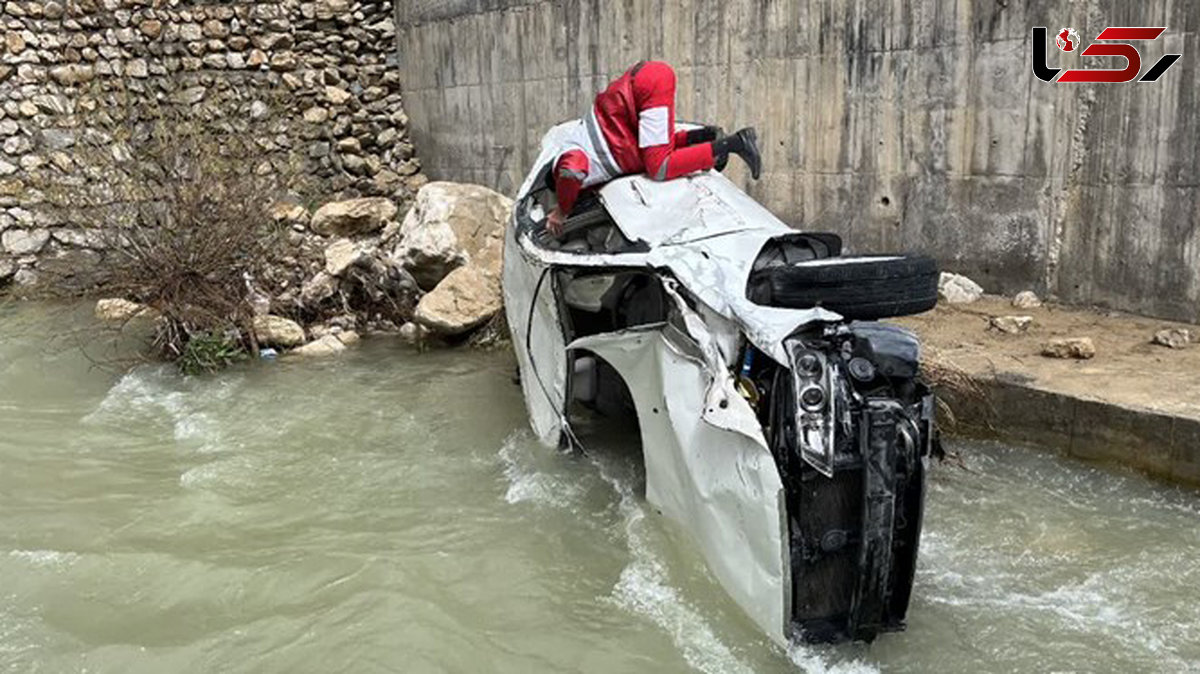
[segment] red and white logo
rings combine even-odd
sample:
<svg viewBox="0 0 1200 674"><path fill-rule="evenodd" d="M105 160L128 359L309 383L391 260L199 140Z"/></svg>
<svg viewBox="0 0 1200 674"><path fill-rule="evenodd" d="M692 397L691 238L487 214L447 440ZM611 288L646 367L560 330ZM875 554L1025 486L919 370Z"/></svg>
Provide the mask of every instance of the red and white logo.
<svg viewBox="0 0 1200 674"><path fill-rule="evenodd" d="M1064 28L1056 37L1056 44L1061 51L1070 53L1076 52L1079 44L1078 34L1074 28Z"/></svg>
<svg viewBox="0 0 1200 674"><path fill-rule="evenodd" d="M1071 69L1064 71L1060 68L1051 68L1047 62L1048 31L1046 27L1033 27L1032 67L1034 75L1045 82L1066 83L1102 83L1153 82L1159 79L1181 58L1181 54L1166 54L1142 75L1142 54L1133 43L1157 41L1166 31L1166 27L1109 27L1104 29L1090 45L1079 52L1081 44L1076 31L1070 28L1065 28L1055 35L1055 42L1059 49L1066 53L1078 53L1084 57L1116 57L1124 60L1124 67L1113 69Z"/></svg>

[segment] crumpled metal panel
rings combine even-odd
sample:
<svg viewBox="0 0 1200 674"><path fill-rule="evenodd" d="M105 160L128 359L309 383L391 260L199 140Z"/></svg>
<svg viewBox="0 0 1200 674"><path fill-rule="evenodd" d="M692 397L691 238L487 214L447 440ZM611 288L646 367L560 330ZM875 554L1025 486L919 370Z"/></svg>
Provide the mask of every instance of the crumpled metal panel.
<svg viewBox="0 0 1200 674"><path fill-rule="evenodd" d="M782 341L799 327L815 321L840 321L841 315L819 308L803 310L759 306L746 298L746 288L755 258L769 239L795 232L718 172L712 171L661 183L638 174L614 180L600 189L600 196L610 215L629 239L646 241L652 249L646 253L594 255L544 250L525 237L519 242L528 255L546 264L585 267L610 266L668 268L683 286L714 312L740 325L747 339L781 365L788 365L788 356ZM517 196L524 197L532 190L540 168L553 160L575 121L554 127L543 139L542 152Z"/></svg>
<svg viewBox="0 0 1200 674"><path fill-rule="evenodd" d="M600 189L601 197L610 214L629 239L646 241L651 247L682 244L739 232L762 230L767 236L793 231L769 211L752 199L717 172L704 172L669 181L654 181L643 175L630 176L610 182Z"/></svg>
<svg viewBox="0 0 1200 674"><path fill-rule="evenodd" d="M514 228L509 226L505 239L503 276L506 312L521 373L521 383L532 426L541 443L558 446L565 424L564 416L567 381L565 342L553 287L554 279L549 266L540 263L536 258L528 257L514 241Z"/></svg>
<svg viewBox="0 0 1200 674"><path fill-rule="evenodd" d="M665 515L684 526L696 540L712 573L748 616L777 643L785 644L790 584L783 488L775 463L757 427L753 411L742 397L731 394L724 409L712 404L711 392L725 390L701 357L702 345L672 343L688 337L669 327L657 326L586 337L570 344L570 349L583 349L602 357L624 377L637 406L646 472L646 499ZM709 409L720 410L722 425L713 425ZM754 428L756 437L725 427Z"/></svg>

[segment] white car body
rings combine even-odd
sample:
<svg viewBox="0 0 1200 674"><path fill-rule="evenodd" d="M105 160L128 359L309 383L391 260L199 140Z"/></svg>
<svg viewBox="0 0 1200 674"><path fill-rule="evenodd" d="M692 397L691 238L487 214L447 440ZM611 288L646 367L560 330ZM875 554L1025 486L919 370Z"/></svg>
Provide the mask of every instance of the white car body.
<svg viewBox="0 0 1200 674"><path fill-rule="evenodd" d="M554 250L540 244L527 225L544 217L543 207L527 197L537 188L571 124L564 124L547 133L540 158L519 192L513 220L506 234L504 265L505 303L532 427L542 444L561 447L573 438L568 413L575 355L585 352L598 356L619 373L633 398L642 437L648 502L691 532L714 576L747 614L774 641L785 644L791 636L791 562L784 485L756 411L738 389L736 373L739 351L747 341L781 366L790 366L791 356L784 340L808 324L837 324L843 317L828 310L763 307L746 298L747 281L759 250L772 238L796 233L719 173L708 172L661 183L639 175L613 180L598 191L600 201L627 240L645 243L637 250L613 253ZM660 277L675 320L572 338L564 333L564 302L585 306L604 291L610 276L589 276L588 270L644 270ZM577 280L564 285L555 269L570 269Z"/></svg>

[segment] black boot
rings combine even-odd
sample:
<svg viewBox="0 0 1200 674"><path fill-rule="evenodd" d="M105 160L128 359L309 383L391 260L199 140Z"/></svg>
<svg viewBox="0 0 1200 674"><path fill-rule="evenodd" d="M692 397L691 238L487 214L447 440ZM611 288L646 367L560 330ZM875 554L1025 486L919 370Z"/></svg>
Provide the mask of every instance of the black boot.
<svg viewBox="0 0 1200 674"><path fill-rule="evenodd" d="M757 144L756 131L752 126L738 131L732 135L725 137L713 142L714 166L719 171L723 171L727 164L729 155L734 154L739 156L747 163L753 179L758 180L761 174L762 164L760 153Z"/></svg>

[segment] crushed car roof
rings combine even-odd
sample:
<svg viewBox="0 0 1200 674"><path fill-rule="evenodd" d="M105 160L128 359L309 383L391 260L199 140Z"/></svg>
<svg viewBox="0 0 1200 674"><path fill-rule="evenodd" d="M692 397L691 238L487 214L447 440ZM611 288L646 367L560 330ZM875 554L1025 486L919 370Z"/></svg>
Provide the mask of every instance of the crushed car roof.
<svg viewBox="0 0 1200 674"><path fill-rule="evenodd" d="M753 304L746 295L747 282L756 258L769 239L796 232L718 172L709 171L670 181L654 181L641 174L616 179L600 188L599 196L610 216L628 239L649 244L649 252L599 254L553 251L537 246L527 237L522 237L522 247L545 264L581 267L644 266L668 269L691 294L718 314L741 325L749 341L783 365L788 361L782 341L800 326L816 321L838 321L840 315L820 308L797 310ZM563 140L578 121L559 125L546 134L536 166L541 168L556 159ZM529 195L540 173L535 169L522 187L518 197Z"/></svg>

